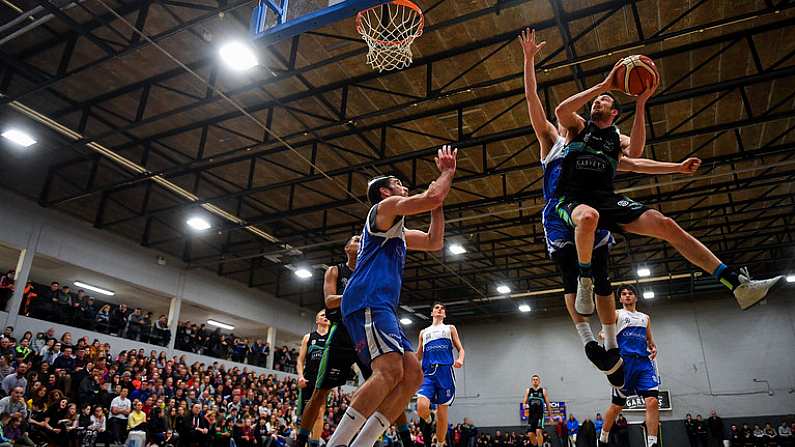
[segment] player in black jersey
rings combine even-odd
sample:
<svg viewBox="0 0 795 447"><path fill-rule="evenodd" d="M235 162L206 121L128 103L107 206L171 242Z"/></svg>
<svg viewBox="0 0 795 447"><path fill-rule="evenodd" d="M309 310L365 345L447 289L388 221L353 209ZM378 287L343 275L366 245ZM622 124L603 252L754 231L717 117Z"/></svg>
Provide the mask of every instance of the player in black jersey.
<svg viewBox="0 0 795 447"><path fill-rule="evenodd" d="M301 414L314 393L315 386L329 332L329 321L326 317L325 309L316 314L316 331L306 334L303 338L297 361L297 365L299 392L297 414ZM303 421L301 426L305 425L310 428L313 435L311 445L318 446L323 424L323 415L322 411Z"/></svg>
<svg viewBox="0 0 795 447"><path fill-rule="evenodd" d="M526 389L522 403L528 407L528 433L531 445L536 446L542 446L544 442L543 432L544 434L544 413L545 407L549 413L551 408L546 389L541 386L541 380L539 374L534 374L531 379L531 386Z"/></svg>
<svg viewBox="0 0 795 447"><path fill-rule="evenodd" d="M575 308L580 314L591 315L594 310L591 264L596 229L601 228L638 234L666 241L691 263L712 274L731 290L741 308L746 309L763 300L770 290L782 280L783 276L765 280L751 280L746 269L736 270L728 268L703 244L680 227L674 220L627 197L616 193L613 182L621 156L640 157L645 144L645 105L657 86L648 89L637 98L635 116L629 140L622 140L614 123L619 114L618 103L609 91L620 89L616 74L620 61L604 81L591 88L564 100L555 110L560 125L566 129L567 135L563 166L555 195L560 198L556 208L561 218L574 228L579 267L579 276ZM579 116L578 111L593 99L589 121Z"/></svg>

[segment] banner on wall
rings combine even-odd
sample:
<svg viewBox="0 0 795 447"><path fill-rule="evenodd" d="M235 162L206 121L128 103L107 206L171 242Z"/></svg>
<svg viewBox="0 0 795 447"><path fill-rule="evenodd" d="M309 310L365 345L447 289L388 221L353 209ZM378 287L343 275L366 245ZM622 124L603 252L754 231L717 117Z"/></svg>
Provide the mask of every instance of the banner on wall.
<svg viewBox="0 0 795 447"><path fill-rule="evenodd" d="M626 405L623 411L634 412L641 412L645 411L645 403L643 398L639 396L628 396ZM671 411L672 409L670 394L670 391L666 390L660 390L658 399L660 411Z"/></svg>
<svg viewBox="0 0 795 447"><path fill-rule="evenodd" d="M561 401L550 401L550 411L545 411L545 425L548 425L552 423L554 419L559 417L566 421L566 403ZM529 415L529 408L523 403L519 403L520 418L522 422L527 422Z"/></svg>

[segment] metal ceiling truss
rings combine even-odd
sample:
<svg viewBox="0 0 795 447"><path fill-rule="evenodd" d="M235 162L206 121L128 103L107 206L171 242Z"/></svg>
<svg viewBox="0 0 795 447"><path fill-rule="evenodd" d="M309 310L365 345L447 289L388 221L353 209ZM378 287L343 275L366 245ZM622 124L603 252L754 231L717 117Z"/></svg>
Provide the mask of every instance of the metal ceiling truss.
<svg viewBox="0 0 795 447"><path fill-rule="evenodd" d="M215 127L231 132L222 122L242 116L234 111L140 138L130 131L222 100L216 95L198 96L164 85L186 72L174 69L82 101L72 101L52 88L63 80L149 45L135 35L124 42L109 43L92 33L113 21L108 13L80 25L45 0L37 2L68 24L72 29L18 55L0 54L5 66L0 83L6 89L12 76L22 76L34 86L0 99L1 104L46 90L70 104L51 115L57 119L80 111L81 134L89 119L100 119L109 101L139 91L139 101L133 118L113 115L127 124L119 127L103 121L111 130L69 145L81 157L51 167L40 200L45 206L57 206L100 193L101 198L94 225L106 228L145 218L141 244L155 247L183 239L185 262L217 264L217 273L226 276L247 275L249 287L265 287L284 298L298 297L302 304L313 291L284 284L283 267L263 264L259 255L279 248L254 240L232 241L232 233L243 226L227 225L217 228L227 235L216 256L191 257L192 236L174 228L180 237L156 239L151 230L154 222L168 225L168 215L208 203L235 200L238 215L244 203L264 213L247 220L247 224L281 224L273 233L289 242L319 247L304 249L304 259L324 262L339 255L339 246L324 243L359 231L361 223L356 214L343 208L357 203L353 199L336 197L309 185L323 177L312 168L297 170L267 157L288 149L266 138L234 132L251 143L205 159L208 128ZM479 170L462 169L455 186L478 199L446 206L448 216L469 217L503 205L530 206L540 198L540 184L534 181L517 191L509 190L507 177L537 167L535 162L513 166L502 162L489 166L489 145L533 135L528 125L483 135L482 130L523 103L522 87L481 95L476 99L455 101L459 94L520 80L521 72L464 86L461 80L511 43L520 30L513 30L417 59L409 71L425 74L424 96L371 85L395 73L371 73L319 86L308 84L303 74L364 54L363 46L300 68L295 62L301 39L293 37L283 57L276 46L266 48L282 66L270 68L274 74L225 93L237 96L294 77L308 89L248 107L250 113L265 111L269 127L276 109L318 118L323 123L283 137L297 148L310 150L313 163L321 150L352 154L367 160L326 173L351 188L353 177L403 162L412 162L405 179L417 186L419 170L424 170L438 144L451 142L464 151L480 151L484 163ZM554 72L569 67L573 73L539 83L546 101L550 88L574 81L582 88L585 78L602 75L613 65L609 59L598 69L582 70L581 63L653 43L672 41L664 50L647 53L657 60L709 47L717 50L690 72L673 81L649 102L650 108L700 96L713 100L663 135L649 134L652 153L656 144L701 136L713 137L694 152L728 132L734 132L741 152L704 159L709 171L743 162L789 159L793 145L780 142L795 126L757 148L744 148L739 129L779 121L793 121L792 94L765 112L751 110L746 87L794 77L795 68L786 64L795 54L791 53L765 67L753 37L772 31L795 26L795 17L771 21L707 39L676 45L676 39L715 27L770 14L795 4L767 2L760 10L670 32L692 11L706 3L701 0L650 36L641 26L636 1L607 1L575 11L565 11L558 0L550 0L555 18L531 25L538 30L558 29L565 44L546 55L540 69ZM687 185L663 193L660 189L632 195L657 206L686 198L699 200L696 206L669 214L723 255L755 255L757 260L785 258L792 247L793 194L778 192L776 186L795 179L795 169L777 169L741 181L736 177L699 186ZM544 251L538 211L528 211L506 217L495 215L471 223L462 221L448 226L449 236L478 235L467 242L476 249L463 260L441 255L455 273L446 270L426 254L414 254L406 269L405 292L410 304L459 293L467 280L488 294L493 279L502 278L529 290L558 284L556 272ZM123 134L129 142L113 147L120 152L144 147L143 166L151 152L165 158L172 166L142 175L121 174L125 179L110 185L96 185L97 171L109 165L81 150L84 143ZM116 200L113 194L139 185L157 174L169 178L193 175L195 192L206 181L223 194L158 210L150 208L150 194L165 192L147 181L142 209L133 210ZM660 241L627 248L636 238L631 236L610 257L616 272L630 275L638 262L663 268L668 274L693 270ZM746 45L757 72L709 85L670 91L681 82L736 45ZM574 45L605 21L628 9L636 33L635 41L590 54L576 54ZM721 99L737 93L747 115L728 122L687 130L678 129ZM275 208L250 197L254 193L283 191L292 198L299 187L324 195L329 202L301 208L290 199L288 209ZM51 198L51 183L63 168L86 162L88 178L77 195ZM351 116L347 106L351 95L362 90L404 100L396 106ZM386 157L388 134L412 133L437 140L437 145ZM201 25L249 2L229 2L151 37L156 42ZM168 88L191 99L190 103L167 112L145 116L154 88ZM453 138L411 129L411 122L450 113L457 115L457 135ZM507 99L511 102L492 118L466 133L463 123L467 110ZM199 129L203 133L194 158L164 144L161 139ZM253 187L256 165L265 161L295 175L291 180ZM430 32L515 7L522 2L511 0L428 27ZM490 50L458 73L441 75L433 67L458 56L485 48ZM105 52L102 58L73 68L73 50L79 39L89 39ZM25 60L57 46L66 41L54 73L29 65ZM239 186L213 174L211 169L236 163L248 163L248 178ZM502 177L502 193L494 197L466 189L466 183L489 177ZM136 27L144 28L152 0L123 4L118 11L123 15L137 14ZM328 116L307 112L291 104L311 97L321 98ZM127 208L133 217L109 220L102 214L108 200ZM752 200L732 200L732 192L750 188L767 188ZM350 148L337 141L350 136L362 138L371 153ZM567 23L592 16L591 26L572 36ZM188 64L193 70L214 70L215 61L210 56ZM343 213L352 220L343 224L327 225L328 212ZM646 176L622 175L620 184L634 187ZM729 195L726 204L701 204L718 193ZM416 112L412 108L444 99L454 102ZM306 215L323 214L321 226L307 223ZM511 157L536 148L532 141L517 148ZM226 269L226 262L247 262L246 268ZM159 1L160 6L186 7L181 2ZM371 143L366 137L373 132L381 136L379 143ZM681 290L682 280L669 283L669 290ZM503 230L518 228L529 231L511 235ZM255 271L264 272L265 280L255 281ZM336 104L323 95L339 93ZM396 118L380 119L401 111L409 111ZM565 52L565 61L551 62ZM685 287L693 293L692 279ZM759 223L762 229L748 227Z"/></svg>

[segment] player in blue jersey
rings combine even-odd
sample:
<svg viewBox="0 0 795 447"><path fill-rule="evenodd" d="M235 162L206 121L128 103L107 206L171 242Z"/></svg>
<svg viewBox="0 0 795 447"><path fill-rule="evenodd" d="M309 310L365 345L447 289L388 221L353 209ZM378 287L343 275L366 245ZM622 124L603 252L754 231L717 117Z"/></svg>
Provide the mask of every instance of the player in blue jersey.
<svg viewBox="0 0 795 447"><path fill-rule="evenodd" d="M618 292L623 308L616 312L618 324L618 341L621 355L624 360L625 384L622 389L613 389L612 402L605 415L602 429L599 435L599 447L607 447L610 430L616 418L626 404L627 396L636 395L644 399L646 411L647 447L658 447L659 412L658 393L660 381L654 361L657 351L650 327L650 316L636 310L638 294L634 286L628 285L619 287Z"/></svg>
<svg viewBox="0 0 795 447"><path fill-rule="evenodd" d="M581 315L575 309L578 274L577 254L573 229L555 212L559 198L555 195L565 152L565 129L557 127L548 121L540 98L537 92L537 83L535 73L535 57L546 42L536 43L534 31L527 28L519 37L524 53L524 71L525 91L530 119L540 147L540 158L544 174L543 188L545 201L542 217L548 251L561 272L566 306L584 345L586 355L596 367L605 373L612 385L620 387L623 383L622 360L617 349L615 317L615 302L608 274L608 264L609 246L614 242L609 230L598 230L594 242L592 269L596 295L596 309L606 337L605 344L606 350L597 343L591 329L588 316ZM617 170L651 174L662 174L677 173L692 174L699 168L700 160L692 157L680 163L670 163L651 160L621 157ZM628 144L630 138L621 134L622 144Z"/></svg>
<svg viewBox="0 0 795 447"><path fill-rule="evenodd" d="M420 364L399 324L398 309L406 250L437 251L443 248L444 226L443 202L450 190L456 167L457 151L445 145L438 153L435 161L440 174L425 192L410 196L406 187L396 178L391 176L377 177L368 183L368 198L372 204L364 225L356 265L344 291L341 306L344 323L349 332L360 361L372 368L372 374L359 389L337 428L327 443L330 447L348 446L371 447L391 423L401 415L422 381ZM428 232L404 229L404 217L428 212L432 215Z"/></svg>
<svg viewBox="0 0 795 447"><path fill-rule="evenodd" d="M422 364L423 382L417 394L417 412L420 419L420 425L426 447L430 447L432 434L431 405L436 405L436 425L437 447L445 446L448 423L448 409L455 397L455 378L453 368L461 368L464 362L465 352L460 340L456 326L444 324L444 319L446 315L446 308L444 304L438 302L433 305L431 313L432 324L420 332L417 355ZM454 358L454 349L458 352L458 357Z"/></svg>

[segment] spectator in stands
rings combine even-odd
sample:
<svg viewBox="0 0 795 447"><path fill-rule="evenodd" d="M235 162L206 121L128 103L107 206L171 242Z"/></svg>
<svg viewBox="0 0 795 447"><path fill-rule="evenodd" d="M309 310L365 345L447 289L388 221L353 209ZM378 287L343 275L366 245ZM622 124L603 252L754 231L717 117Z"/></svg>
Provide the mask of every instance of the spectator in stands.
<svg viewBox="0 0 795 447"><path fill-rule="evenodd" d="M110 313L110 324L109 331L111 335L116 335L121 337L125 337L126 326L130 312L126 304L122 303Z"/></svg>
<svg viewBox="0 0 795 447"><path fill-rule="evenodd" d="M136 341L140 341L144 326L144 317L140 308L135 308L133 312L128 316L127 321L127 329L125 337Z"/></svg>
<svg viewBox="0 0 795 447"><path fill-rule="evenodd" d="M784 447L791 447L793 444L793 436L792 427L788 425L786 421L782 421L777 429L777 432L780 444Z"/></svg>
<svg viewBox="0 0 795 447"><path fill-rule="evenodd" d="M27 383L26 374L29 368L28 364L23 362L18 364L14 373L7 376L2 380L2 389L5 395L9 395L14 388L19 387L23 389L27 389Z"/></svg>
<svg viewBox="0 0 795 447"><path fill-rule="evenodd" d="M6 310L8 302L13 294L15 281L15 270L11 269L0 277L0 310Z"/></svg>
<svg viewBox="0 0 795 447"><path fill-rule="evenodd" d="M204 446L210 440L209 433L209 424L206 418L201 413L201 405L197 403L192 406L190 416L186 419L184 423L187 424L184 429L186 436L186 441L189 446Z"/></svg>
<svg viewBox="0 0 795 447"><path fill-rule="evenodd" d="M15 353L15 345L8 337L2 336L0 339L0 355L4 356L8 358L13 358Z"/></svg>
<svg viewBox="0 0 795 447"><path fill-rule="evenodd" d="M109 334L111 325L110 321L111 313L111 306L105 303L99 310L96 314L94 320L94 325L97 331L107 334Z"/></svg>
<svg viewBox="0 0 795 447"><path fill-rule="evenodd" d="M64 345L63 350L63 354L57 357L52 364L55 369L61 369L65 370L69 372L73 371L76 363L75 358L72 353L73 349L70 345Z"/></svg>
<svg viewBox="0 0 795 447"><path fill-rule="evenodd" d="M707 425L709 438L708 445L710 447L722 447L724 438L725 427L722 419L717 416L717 412L713 408L710 417L707 421Z"/></svg>
<svg viewBox="0 0 795 447"><path fill-rule="evenodd" d="M28 414L27 405L24 400L25 387L19 386L12 389L10 395L0 399L0 413L7 413L10 415L20 414L23 418L27 418Z"/></svg>
<svg viewBox="0 0 795 447"><path fill-rule="evenodd" d="M155 344L161 346L167 346L170 340L171 334L166 316L164 315L160 315L157 321L153 324L150 337L150 343Z"/></svg>
<svg viewBox="0 0 795 447"><path fill-rule="evenodd" d="M577 436L579 428L579 423L573 414L570 414L567 423L567 433L568 431L569 442L572 447L576 445Z"/></svg>
<svg viewBox="0 0 795 447"><path fill-rule="evenodd" d="M707 425L700 414L697 414L695 421L695 429L697 440L697 445L700 447L707 447L708 443L708 429Z"/></svg>
<svg viewBox="0 0 795 447"><path fill-rule="evenodd" d="M620 413L618 417L615 425L616 433L616 439L619 446L625 447L629 447L629 426L628 422L623 413Z"/></svg>
<svg viewBox="0 0 795 447"><path fill-rule="evenodd" d="M111 435L111 441L118 444L123 443L126 439L126 431L129 414L132 412L132 404L127 397L129 392L128 388L121 388L120 394L111 401L109 422Z"/></svg>
<svg viewBox="0 0 795 447"><path fill-rule="evenodd" d="M60 296L61 292L60 284L56 281L52 281L49 289L39 297L30 301L29 307L30 315L35 318L44 319L50 321L56 321L52 319L61 300Z"/></svg>

